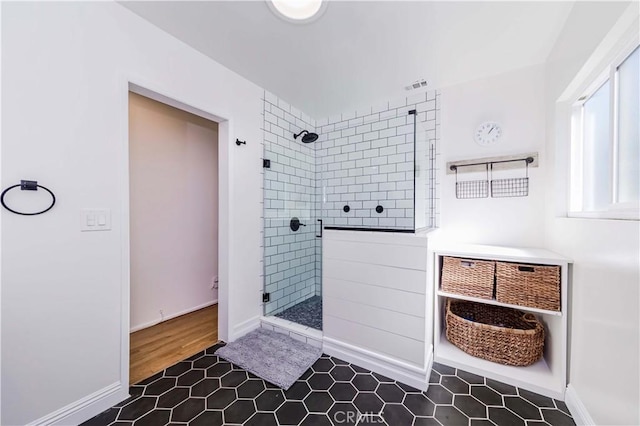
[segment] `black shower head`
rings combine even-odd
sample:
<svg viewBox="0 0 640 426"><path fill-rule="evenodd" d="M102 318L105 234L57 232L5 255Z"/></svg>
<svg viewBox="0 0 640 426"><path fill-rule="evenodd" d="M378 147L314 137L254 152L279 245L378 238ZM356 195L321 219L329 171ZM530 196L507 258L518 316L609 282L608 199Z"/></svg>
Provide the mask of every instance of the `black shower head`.
<svg viewBox="0 0 640 426"><path fill-rule="evenodd" d="M318 135L315 133L311 133L306 130L304 130L297 134L293 134L295 140L296 139L301 135L305 133L302 137L302 142L305 143L310 143L314 142L318 139Z"/></svg>

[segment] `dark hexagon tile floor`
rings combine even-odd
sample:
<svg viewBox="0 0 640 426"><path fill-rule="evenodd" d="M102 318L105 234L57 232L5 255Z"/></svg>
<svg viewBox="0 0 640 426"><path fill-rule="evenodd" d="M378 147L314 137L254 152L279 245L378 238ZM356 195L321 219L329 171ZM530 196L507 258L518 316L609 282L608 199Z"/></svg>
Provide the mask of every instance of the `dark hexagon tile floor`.
<svg viewBox="0 0 640 426"><path fill-rule="evenodd" d="M470 373L435 363L431 373L429 390L424 392L341 360L324 355L286 392L246 371L215 356L216 345L129 388L131 397L84 423L85 426L104 426L109 425L148 426L178 425L201 426L243 425L264 426L297 425L358 426L371 424L393 426L507 426L520 425L575 426L566 405L562 402Z"/></svg>

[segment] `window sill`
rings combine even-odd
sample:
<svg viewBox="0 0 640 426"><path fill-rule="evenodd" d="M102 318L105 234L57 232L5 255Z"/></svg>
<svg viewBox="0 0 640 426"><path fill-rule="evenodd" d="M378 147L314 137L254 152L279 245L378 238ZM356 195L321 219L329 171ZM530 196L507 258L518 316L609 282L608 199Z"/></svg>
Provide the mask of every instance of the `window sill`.
<svg viewBox="0 0 640 426"><path fill-rule="evenodd" d="M587 212L568 212L567 215L568 218L578 218L612 220L629 220L636 221L640 220L640 212L636 210L637 211L609 211Z"/></svg>

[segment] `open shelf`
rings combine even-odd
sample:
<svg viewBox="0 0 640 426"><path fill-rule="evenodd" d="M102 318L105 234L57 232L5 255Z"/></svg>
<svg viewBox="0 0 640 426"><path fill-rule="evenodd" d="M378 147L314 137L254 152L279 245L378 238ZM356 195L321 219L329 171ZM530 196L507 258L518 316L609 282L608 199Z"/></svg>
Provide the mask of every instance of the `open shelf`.
<svg viewBox="0 0 640 426"><path fill-rule="evenodd" d="M504 303L493 299L486 299L468 296L445 292L441 290L437 290L437 296L476 302L485 304L498 306L507 307L523 311L541 314L558 316L562 316L562 312L558 311L553 311L523 306Z"/></svg>
<svg viewBox="0 0 640 426"><path fill-rule="evenodd" d="M558 254L544 249L505 247L448 243L444 245L439 245L431 250L433 268L432 285L434 308L434 361L519 387L544 395L563 400L566 388L567 370L567 331L569 314L567 300L570 277L571 260ZM455 346L446 339L445 311L447 298L465 300L490 305L506 307L536 314L545 326L545 347L543 357L533 365L525 367L508 366L471 356ZM469 259L479 259L530 264L555 265L560 267L560 290L561 302L560 311L554 311L509 304L490 299L484 299L441 291L440 280L444 256L450 256Z"/></svg>
<svg viewBox="0 0 640 426"><path fill-rule="evenodd" d="M437 345L436 345L434 361L477 374L534 392L560 399L564 399L563 381L552 373L544 357L531 366L521 367L504 365L471 356L458 348L448 341L443 332Z"/></svg>

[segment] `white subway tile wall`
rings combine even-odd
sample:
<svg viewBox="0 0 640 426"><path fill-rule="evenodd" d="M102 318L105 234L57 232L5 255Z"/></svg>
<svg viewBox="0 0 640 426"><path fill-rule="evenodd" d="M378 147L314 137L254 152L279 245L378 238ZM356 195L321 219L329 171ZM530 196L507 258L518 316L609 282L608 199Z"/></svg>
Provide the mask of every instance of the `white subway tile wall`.
<svg viewBox="0 0 640 426"><path fill-rule="evenodd" d="M438 90L416 94L374 106L320 120L317 129L320 135L316 148L316 208L321 209L324 226L336 226L409 230L429 226L437 226L437 203L428 201L436 198L435 166L437 162L440 118L439 108L440 96ZM414 118L417 132L416 145L414 149ZM423 178L417 179L414 187L414 175L422 173ZM414 172L414 150L418 167ZM416 116L408 114L410 110L417 110ZM414 206L414 188L418 192ZM382 206L382 212L376 212L376 206ZM420 216L414 223L414 212ZM349 212L344 211L344 206L349 206Z"/></svg>
<svg viewBox="0 0 640 426"><path fill-rule="evenodd" d="M440 129L440 91L429 91L317 120L265 91L264 98L264 158L270 160L272 167L264 169L264 268L265 292L270 293L270 302L265 304L265 315L276 314L314 295L322 295L321 274L322 243L316 236L321 232L318 219L322 219L324 226L337 226L407 230L425 227L436 227L439 222L439 188L437 184ZM304 144L300 138L294 140L292 135L303 130L319 133L316 143ZM298 217L304 225L296 232L291 231L289 224L292 217ZM417 131L414 172L414 116ZM385 209L380 213L375 212L379 204ZM414 187L418 195L414 206ZM417 112L415 116L408 113L414 108ZM349 206L349 212L342 211L345 205Z"/></svg>
<svg viewBox="0 0 640 426"><path fill-rule="evenodd" d="M265 292L270 293L270 301L265 306L265 315L274 315L314 295L320 289L316 250L317 215L315 209L316 171L315 148L313 144L305 144L301 142L301 137L294 141L293 134L302 130L315 131L315 121L305 114L269 93L265 91L264 102L264 158L270 160L270 168L264 168L264 250ZM295 216L303 225L295 232L290 229L290 222Z"/></svg>

